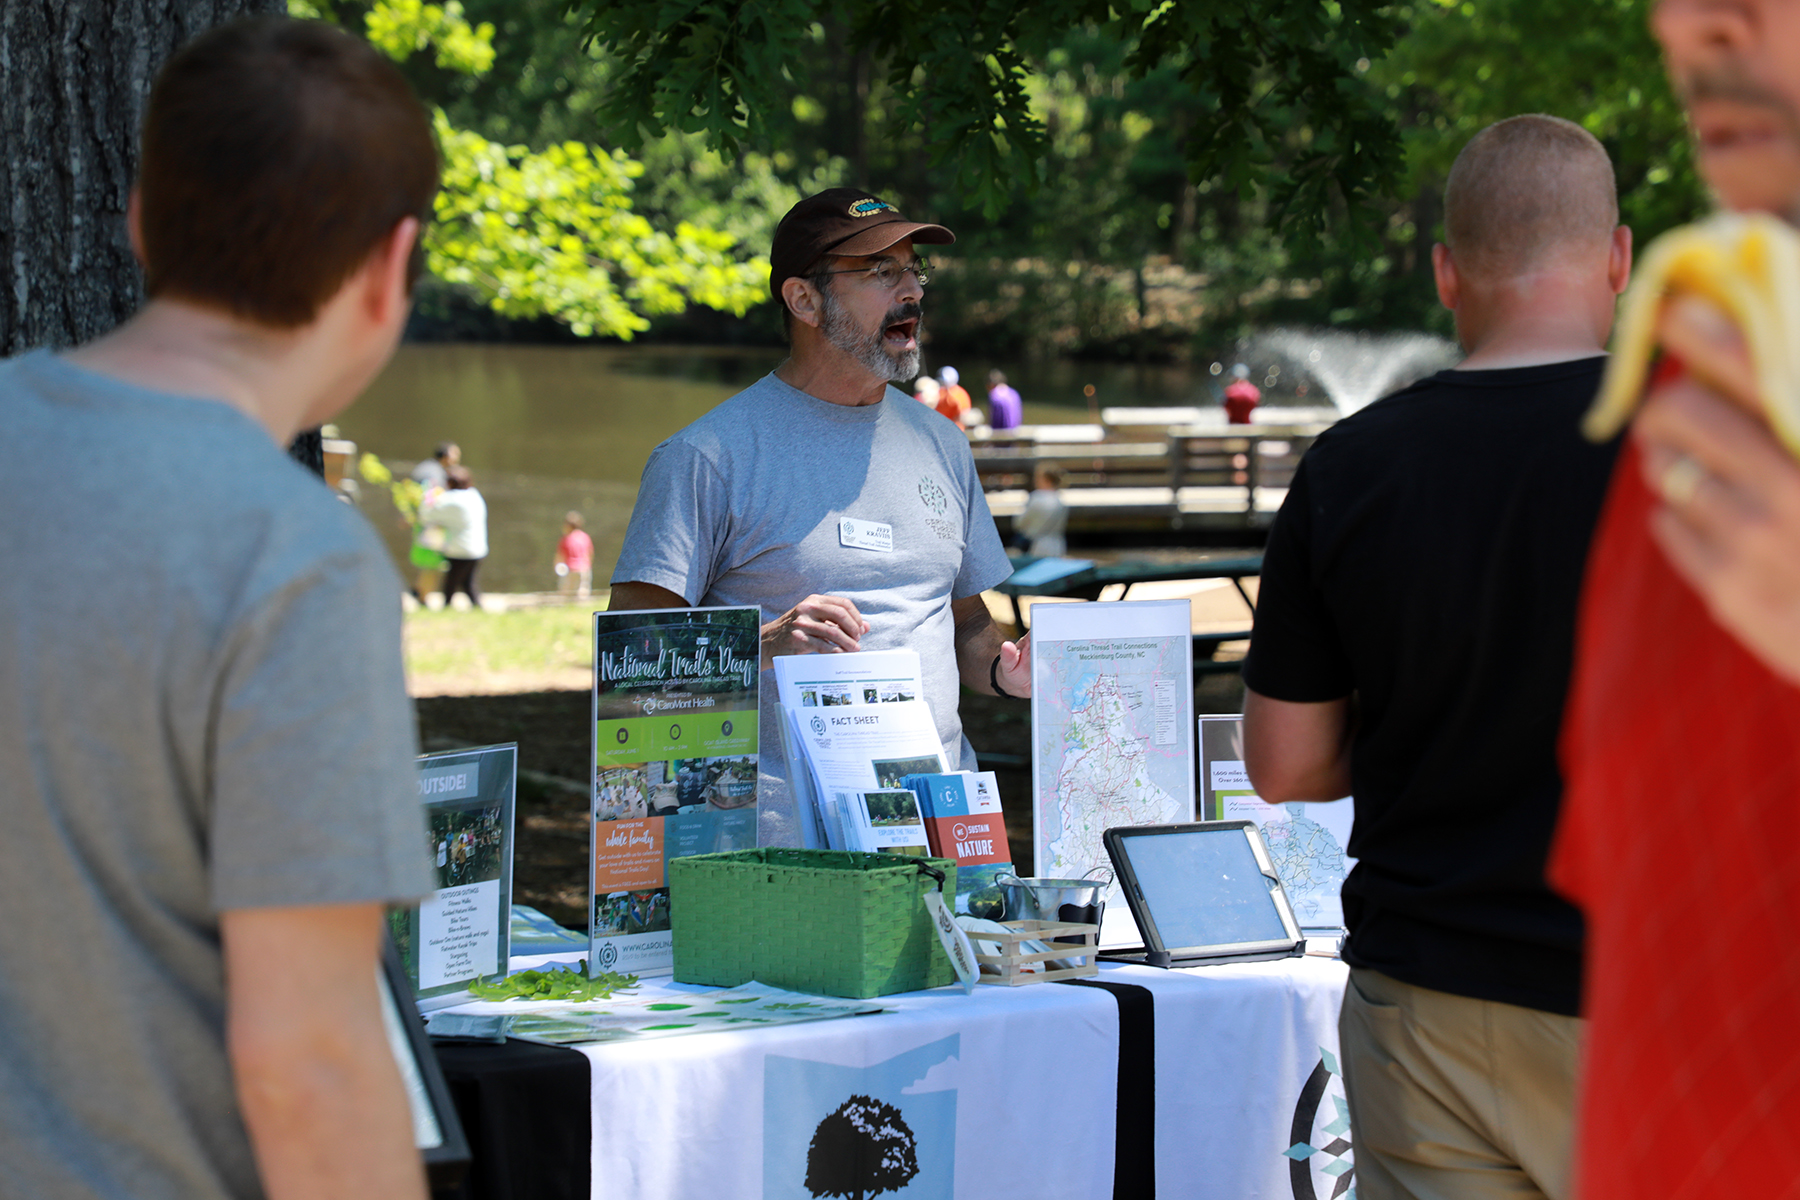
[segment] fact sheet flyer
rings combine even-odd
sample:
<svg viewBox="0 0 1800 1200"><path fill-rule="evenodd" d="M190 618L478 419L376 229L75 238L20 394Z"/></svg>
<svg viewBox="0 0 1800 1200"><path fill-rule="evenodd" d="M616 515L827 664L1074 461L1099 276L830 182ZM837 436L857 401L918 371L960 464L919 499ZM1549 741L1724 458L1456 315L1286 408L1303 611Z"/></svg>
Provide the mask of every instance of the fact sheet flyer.
<svg viewBox="0 0 1800 1200"><path fill-rule="evenodd" d="M594 760L589 971L652 974L673 969L667 862L676 856L756 848L760 650L760 610L754 607L595 612Z"/></svg>

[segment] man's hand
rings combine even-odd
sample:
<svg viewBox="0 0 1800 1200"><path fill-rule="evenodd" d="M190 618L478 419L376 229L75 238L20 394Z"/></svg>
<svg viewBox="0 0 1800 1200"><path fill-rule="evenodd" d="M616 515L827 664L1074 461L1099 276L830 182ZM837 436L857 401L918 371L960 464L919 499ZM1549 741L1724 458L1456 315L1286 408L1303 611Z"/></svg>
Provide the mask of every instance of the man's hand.
<svg viewBox="0 0 1800 1200"><path fill-rule="evenodd" d="M1676 571L1694 587L1718 623L1777 675L1800 686L1800 464L1771 434L1757 396L1754 370L1741 337L1731 323L1705 302L1684 300L1669 305L1659 327L1659 339L1692 373L1653 391L1634 425L1648 484L1665 499L1652 518L1651 533Z"/></svg>
<svg viewBox="0 0 1800 1200"><path fill-rule="evenodd" d="M961 683L980 694L994 694L991 683L996 676L1007 694L1015 698L1028 698L1031 693L1029 634L1013 642L1004 642L982 596L978 594L951 602L955 647ZM990 677L996 654L1000 660L997 675Z"/></svg>
<svg viewBox="0 0 1800 1200"><path fill-rule="evenodd" d="M1032 677L1030 647L1030 634L1028 632L1015 642L1002 642L998 650L1000 662L996 677L1007 694L1016 697L1030 697L1032 688Z"/></svg>
<svg viewBox="0 0 1800 1200"><path fill-rule="evenodd" d="M774 656L796 654L854 652L860 649L859 640L870 628L852 602L844 597L814 594L808 597L777 619L761 628L761 662L763 670L771 669Z"/></svg>

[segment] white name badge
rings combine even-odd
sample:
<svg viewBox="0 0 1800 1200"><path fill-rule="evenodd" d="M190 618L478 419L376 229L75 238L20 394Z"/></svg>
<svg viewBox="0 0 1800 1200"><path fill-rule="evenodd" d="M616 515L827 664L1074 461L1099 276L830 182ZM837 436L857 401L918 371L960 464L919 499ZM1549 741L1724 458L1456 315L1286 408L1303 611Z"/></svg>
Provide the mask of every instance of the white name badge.
<svg viewBox="0 0 1800 1200"><path fill-rule="evenodd" d="M840 544L845 547L888 553L893 552L893 530L891 525L845 517L838 522Z"/></svg>

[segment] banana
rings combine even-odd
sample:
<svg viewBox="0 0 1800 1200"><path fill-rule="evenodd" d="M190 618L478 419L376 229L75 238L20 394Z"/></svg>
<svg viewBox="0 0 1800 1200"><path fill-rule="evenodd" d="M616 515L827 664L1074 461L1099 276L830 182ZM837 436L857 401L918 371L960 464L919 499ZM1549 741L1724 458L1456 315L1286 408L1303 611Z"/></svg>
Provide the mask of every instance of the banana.
<svg viewBox="0 0 1800 1200"><path fill-rule="evenodd" d="M1771 215L1726 213L1666 233L1650 246L1623 300L1606 373L1595 403L1583 420L1583 433L1597 442L1613 437L1629 420L1642 397L1662 301L1669 295L1693 294L1715 303L1741 329L1752 358L1759 392L1771 427L1796 458L1800 458L1800 233Z"/></svg>

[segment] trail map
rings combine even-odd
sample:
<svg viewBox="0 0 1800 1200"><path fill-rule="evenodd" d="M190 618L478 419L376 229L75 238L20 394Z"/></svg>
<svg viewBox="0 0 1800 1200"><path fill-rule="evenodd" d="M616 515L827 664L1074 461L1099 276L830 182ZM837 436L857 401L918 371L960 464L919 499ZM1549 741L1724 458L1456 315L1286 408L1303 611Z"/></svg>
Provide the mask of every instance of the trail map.
<svg viewBox="0 0 1800 1200"><path fill-rule="evenodd" d="M1101 838L1109 827L1191 821L1194 815L1191 650L1186 601L1042 605L1036 608L1032 641L1036 841L1036 876L1078 879L1098 867L1111 869Z"/></svg>

